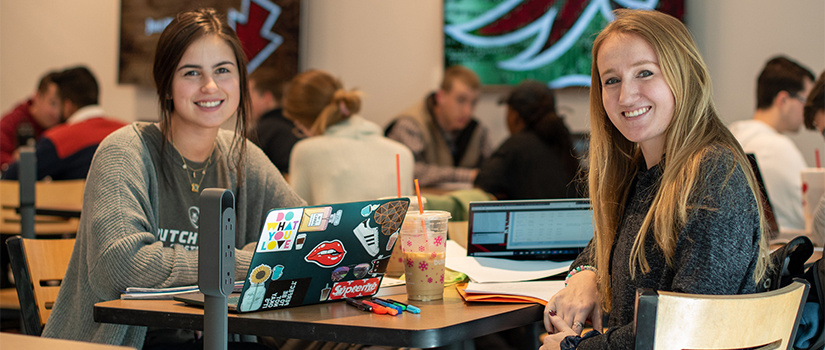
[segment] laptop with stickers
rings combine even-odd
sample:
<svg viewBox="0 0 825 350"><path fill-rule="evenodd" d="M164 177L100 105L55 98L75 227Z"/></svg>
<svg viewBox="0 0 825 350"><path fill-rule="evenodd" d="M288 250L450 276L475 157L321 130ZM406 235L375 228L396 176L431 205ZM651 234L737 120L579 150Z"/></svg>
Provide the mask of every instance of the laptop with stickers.
<svg viewBox="0 0 825 350"><path fill-rule="evenodd" d="M377 293L409 204L409 198L387 199L270 210L263 225L260 237L240 293L233 293L229 298L229 309L236 312L249 312L328 302L350 297L370 296ZM202 305L204 296L200 293L177 295L174 299L192 304Z"/></svg>

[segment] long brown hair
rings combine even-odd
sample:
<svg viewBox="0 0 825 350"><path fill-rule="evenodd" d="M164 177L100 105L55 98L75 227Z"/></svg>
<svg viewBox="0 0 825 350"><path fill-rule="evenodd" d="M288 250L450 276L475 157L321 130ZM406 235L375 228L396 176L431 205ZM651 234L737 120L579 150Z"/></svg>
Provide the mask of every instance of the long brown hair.
<svg viewBox="0 0 825 350"><path fill-rule="evenodd" d="M638 145L624 137L609 120L603 104L601 79L598 68L598 53L604 41L616 34L636 35L645 40L656 52L663 75L674 96L676 102L671 123L666 130L664 156L660 163L663 173L660 187L636 237L629 261L631 273L634 279L637 269L644 274L650 270L644 251L644 244L651 226L656 244L662 251L668 265L672 266L678 234L688 219L688 200L698 176L700 162L712 143L729 149L734 154L735 163L730 166L731 174L737 165L743 170L758 206L761 235L760 240L760 255L753 277L755 281L760 281L768 266L767 226L762 210L762 199L746 157L739 144L719 118L711 96L711 83L709 73L688 31L680 21L668 15L654 11L620 9L615 11L616 18L594 40L590 95L591 137L589 151L590 167L588 176L589 192L593 205L595 229L595 249L591 252L598 271L599 289L605 309L609 311L612 291L609 273L610 255L629 190L628 185L634 178L642 154Z"/></svg>
<svg viewBox="0 0 825 350"><path fill-rule="evenodd" d="M286 116L300 123L311 131L312 135L322 135L328 127L349 118L360 111L361 105L360 91L352 90L344 90L340 81L326 72L319 70L309 70L294 77L289 83L284 96L284 111Z"/></svg>
<svg viewBox="0 0 825 350"><path fill-rule="evenodd" d="M240 42L234 30L221 20L214 9L207 8L189 12L179 13L162 32L156 48L153 71L160 109L160 123L164 146L169 136L171 125L171 116L174 110L174 104L172 100L172 84L175 70L188 47L197 40L207 35L214 35L225 41L233 51L236 60L239 73L240 97L240 104L236 113L235 134L231 148L237 148L239 156L235 165L238 181L242 179L241 165L246 151L244 135L246 135L247 121L251 113L251 104L249 96L247 72L247 60Z"/></svg>

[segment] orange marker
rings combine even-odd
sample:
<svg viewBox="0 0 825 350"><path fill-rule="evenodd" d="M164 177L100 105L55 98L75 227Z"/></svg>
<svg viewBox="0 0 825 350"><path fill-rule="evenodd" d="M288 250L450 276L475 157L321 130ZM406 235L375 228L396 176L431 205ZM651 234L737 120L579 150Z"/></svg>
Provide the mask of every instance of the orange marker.
<svg viewBox="0 0 825 350"><path fill-rule="evenodd" d="M398 311L394 309L387 308L367 300L361 300L362 303L371 307L372 307L372 311L377 314L384 314L397 315Z"/></svg>

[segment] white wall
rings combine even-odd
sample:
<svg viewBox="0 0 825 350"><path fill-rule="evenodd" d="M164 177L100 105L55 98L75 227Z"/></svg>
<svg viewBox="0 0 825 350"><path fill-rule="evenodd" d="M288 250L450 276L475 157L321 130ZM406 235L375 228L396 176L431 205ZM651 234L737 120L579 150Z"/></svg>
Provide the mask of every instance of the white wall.
<svg viewBox="0 0 825 350"><path fill-rule="evenodd" d="M387 123L393 115L437 86L443 62L441 24L441 1L411 1L360 0L334 1L303 0L301 67L324 69L341 78L347 87L357 87L366 93L363 115L383 125ZM0 0L0 111L5 111L33 92L38 77L45 71L82 63L88 65L97 75L101 85L101 103L108 113L125 121L157 119L154 91L117 84L120 3L116 0ZM754 109L755 79L764 62L773 54L784 53L818 73L825 69L825 0L774 1L770 0L686 0L686 21L700 48L712 74L717 105L726 121L750 118ZM587 89L573 88L558 91L559 107L573 130L587 130ZM485 91L477 110L478 117L492 127L494 141L500 141L506 136L503 119L504 110L495 103L503 91ZM825 147L822 138L812 132L802 131L794 137L809 162L813 165L813 149Z"/></svg>

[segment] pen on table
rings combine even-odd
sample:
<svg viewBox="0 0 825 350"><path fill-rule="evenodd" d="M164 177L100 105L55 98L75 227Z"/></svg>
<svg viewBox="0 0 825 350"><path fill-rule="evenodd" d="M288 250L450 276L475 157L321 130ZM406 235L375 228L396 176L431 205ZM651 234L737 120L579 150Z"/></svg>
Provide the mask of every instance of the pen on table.
<svg viewBox="0 0 825 350"><path fill-rule="evenodd" d="M361 302L368 306L372 307L372 311L377 314L384 314L397 315L398 311L395 309L387 308L367 300L362 300Z"/></svg>
<svg viewBox="0 0 825 350"><path fill-rule="evenodd" d="M382 306L396 310L399 314L403 312L403 308L395 304L394 304L382 299L373 297L372 302L376 303Z"/></svg>
<svg viewBox="0 0 825 350"><path fill-rule="evenodd" d="M347 297L348 298L344 298L346 302L346 303L359 309L363 311L372 311L372 307L368 305L364 304L359 300Z"/></svg>
<svg viewBox="0 0 825 350"><path fill-rule="evenodd" d="M389 302L401 305L405 308L405 312L406 311L416 314L420 313L421 310L415 306L407 304L391 299L387 299Z"/></svg>
<svg viewBox="0 0 825 350"><path fill-rule="evenodd" d="M372 298L375 299L388 303L398 306L401 310L399 311L403 311L406 309L406 305L399 302L394 301L390 299L386 299L375 297Z"/></svg>

